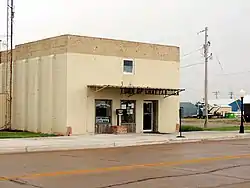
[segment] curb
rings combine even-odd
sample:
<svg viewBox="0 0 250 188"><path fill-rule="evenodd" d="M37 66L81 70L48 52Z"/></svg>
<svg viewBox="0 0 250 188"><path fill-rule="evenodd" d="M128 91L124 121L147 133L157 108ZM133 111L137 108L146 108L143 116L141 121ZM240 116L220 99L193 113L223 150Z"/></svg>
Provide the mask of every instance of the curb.
<svg viewBox="0 0 250 188"><path fill-rule="evenodd" d="M37 146L29 146L28 145L26 153L39 152L58 151L73 150L79 150L90 149L94 149L109 148L114 147L114 144L112 143L108 144L102 144L84 145L67 145L63 144L59 145L53 145L47 146L49 145Z"/></svg>
<svg viewBox="0 0 250 188"><path fill-rule="evenodd" d="M26 153L26 147L20 147L12 148L14 147L9 148L5 147L6 148L0 148L0 154L9 154L22 153Z"/></svg>
<svg viewBox="0 0 250 188"><path fill-rule="evenodd" d="M124 143L124 142L119 141L107 143L103 143L87 144L80 144L76 145L69 144L65 144L43 145L31 146L9 147L0 147L0 154L7 154L24 153L43 152L56 151L77 150L94 149L115 148L127 147L152 145L165 144L186 143L194 143L208 141L221 141L228 140L245 139L249 139L250 135L238 135L234 136L221 137L207 138L203 138L205 139L200 138L194 139L183 138L175 139L177 138L159 140L157 141L150 140L142 141L132 141Z"/></svg>

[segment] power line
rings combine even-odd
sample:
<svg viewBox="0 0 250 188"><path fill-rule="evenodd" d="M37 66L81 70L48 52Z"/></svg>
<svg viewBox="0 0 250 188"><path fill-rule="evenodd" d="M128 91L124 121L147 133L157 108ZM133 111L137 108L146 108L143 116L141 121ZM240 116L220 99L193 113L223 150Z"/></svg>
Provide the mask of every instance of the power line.
<svg viewBox="0 0 250 188"><path fill-rule="evenodd" d="M229 92L229 95L230 99L233 99L237 101L238 100L236 97L235 99L234 92L230 91L232 92ZM225 75L232 75L245 73L249 73L250 71L246 71L242 72L235 73L223 74ZM217 60L220 65L222 69L222 72L224 72L224 68L223 70L220 60L219 61L218 57L217 55ZM230 87L229 82L227 82L228 86L227 84L228 88L230 88L230 90L232 90L231 85ZM237 105L240 110L240 107L238 103L239 102L236 102ZM243 116L243 118L245 122L245 118Z"/></svg>
<svg viewBox="0 0 250 188"><path fill-rule="evenodd" d="M215 76L232 76L240 74L243 74L250 73L250 70L245 71L238 72L226 73L218 74Z"/></svg>
<svg viewBox="0 0 250 188"><path fill-rule="evenodd" d="M196 89L188 87L189 88L186 88L184 89L196 92L201 92L202 90L201 89L197 89L196 87Z"/></svg>
<svg viewBox="0 0 250 188"><path fill-rule="evenodd" d="M213 53L216 59L216 60L220 67L222 72L222 74L217 74L213 76L231 76L235 75L242 74L250 73L250 70L243 71L237 72L227 73L223 73L225 72L222 64L220 60L218 55L214 49L214 46L213 48L213 52L215 53Z"/></svg>
<svg viewBox="0 0 250 188"><path fill-rule="evenodd" d="M220 60L218 57L217 53L215 53L215 57L217 61L220 66L222 72L224 70Z"/></svg>
<svg viewBox="0 0 250 188"><path fill-rule="evenodd" d="M179 67L181 68L185 68L192 67L197 65L201 65L202 64L203 66L204 62L200 62L198 63L190 64Z"/></svg>
<svg viewBox="0 0 250 188"><path fill-rule="evenodd" d="M226 76L235 76L243 74L249 74L250 72L250 70L241 71L237 72L225 73L225 71L221 61L219 57L217 52L215 51L214 46L213 44L213 50L216 60L219 65L221 69L221 72L223 73L219 74L213 74L213 76L217 76L221 77ZM231 90L233 90L233 89L229 84L229 82L226 83L228 83L227 87ZM229 96L231 97L230 93Z"/></svg>
<svg viewBox="0 0 250 188"><path fill-rule="evenodd" d="M197 49L185 54L181 56L181 60L182 59L187 56L191 55L203 49L203 47L201 47Z"/></svg>

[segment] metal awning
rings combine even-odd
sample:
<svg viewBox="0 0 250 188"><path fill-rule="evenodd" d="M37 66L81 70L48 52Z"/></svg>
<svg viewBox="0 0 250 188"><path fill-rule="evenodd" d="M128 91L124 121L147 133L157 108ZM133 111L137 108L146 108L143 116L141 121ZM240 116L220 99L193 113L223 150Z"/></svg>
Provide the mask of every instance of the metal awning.
<svg viewBox="0 0 250 188"><path fill-rule="evenodd" d="M165 97L172 96L178 96L180 92L185 91L185 89L175 89L161 88L157 88L138 86L126 86L108 85L88 85L89 88L94 88L96 93L106 88L115 88L120 89L120 94L127 94L131 96L137 94L154 95L161 95Z"/></svg>

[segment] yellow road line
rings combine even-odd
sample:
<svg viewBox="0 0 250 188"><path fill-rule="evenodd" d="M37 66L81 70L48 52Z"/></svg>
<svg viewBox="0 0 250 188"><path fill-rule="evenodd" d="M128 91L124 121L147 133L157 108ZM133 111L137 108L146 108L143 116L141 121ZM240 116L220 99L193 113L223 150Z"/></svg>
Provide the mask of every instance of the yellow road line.
<svg viewBox="0 0 250 188"><path fill-rule="evenodd" d="M166 167L183 165L188 164L194 164L210 162L225 160L239 159L246 158L250 158L250 154L245 154L245 155L225 156L214 157L185 160L168 162L155 163L141 164L137 164L122 166L117 166L101 168L89 169L78 170L62 171L44 173L30 174L21 176L9 177L0 178L0 181L4 181L6 180L19 178L26 179L32 179L42 177L51 177L67 175L76 175L83 174L100 173L104 172L121 171L130 170L134 169L150 167L157 167L164 166Z"/></svg>

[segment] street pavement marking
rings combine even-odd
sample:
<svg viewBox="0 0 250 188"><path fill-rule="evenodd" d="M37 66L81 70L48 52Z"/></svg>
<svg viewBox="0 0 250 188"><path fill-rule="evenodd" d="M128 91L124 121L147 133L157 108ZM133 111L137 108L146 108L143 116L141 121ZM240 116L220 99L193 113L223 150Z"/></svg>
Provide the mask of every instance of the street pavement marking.
<svg viewBox="0 0 250 188"><path fill-rule="evenodd" d="M30 174L21 176L9 177L0 177L0 181L5 181L15 179L32 179L42 177L51 177L69 175L89 174L94 173L99 173L117 171L121 171L150 167L159 167L164 166L166 167L183 165L188 164L194 164L210 162L216 161L229 160L235 159L250 158L250 154L244 154L244 155L224 156L215 157L203 158L192 159L188 160L174 161L157 163L139 164L135 164L123 166L117 166L100 168L88 169L79 170L61 171L54 172L42 173Z"/></svg>

